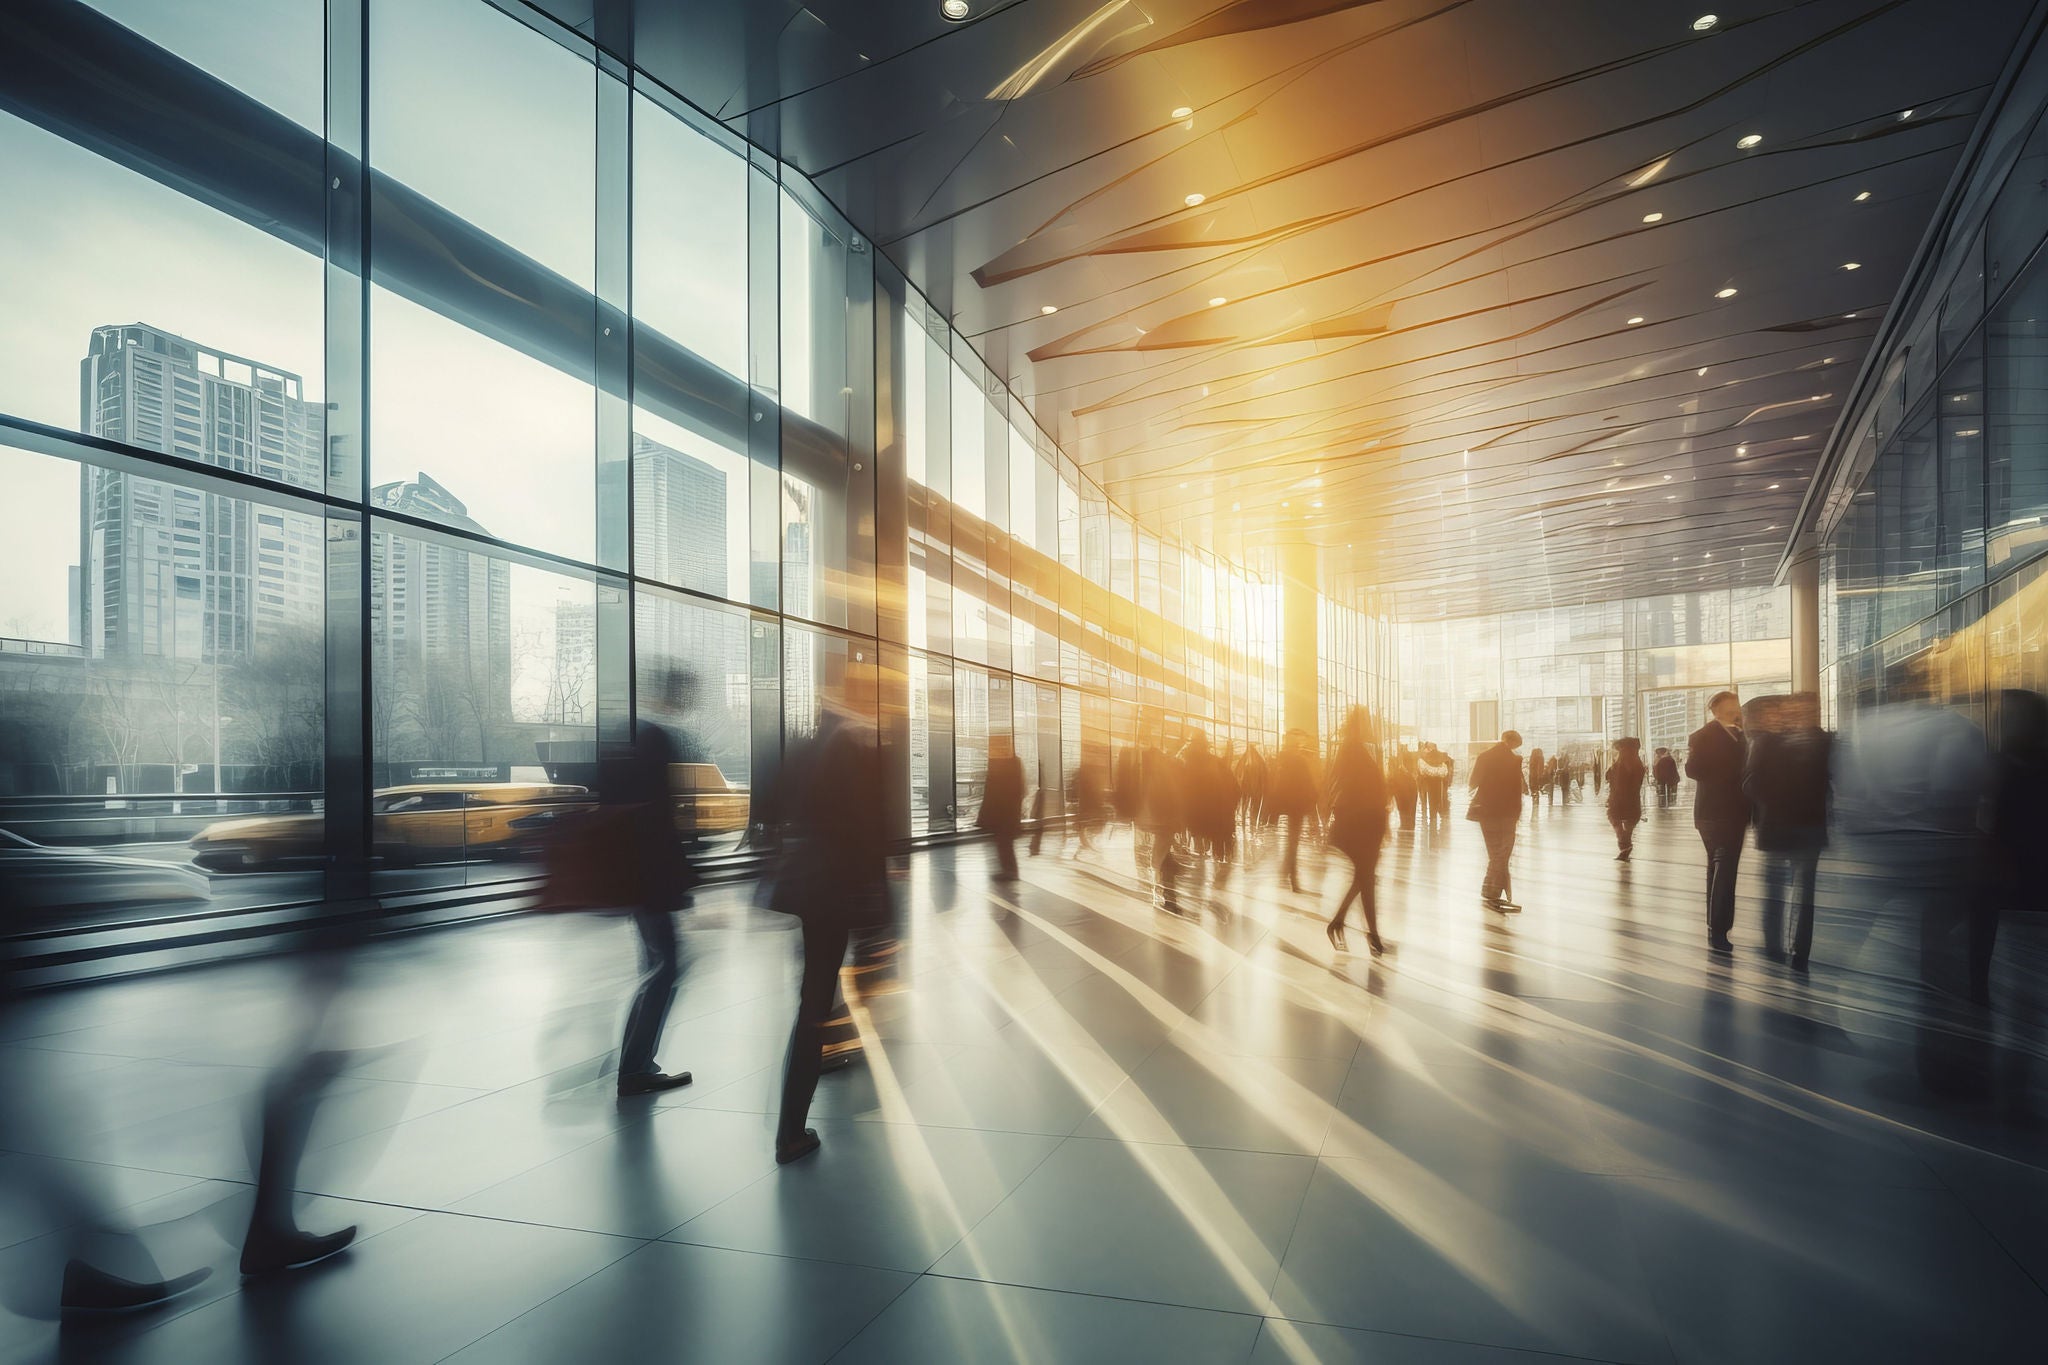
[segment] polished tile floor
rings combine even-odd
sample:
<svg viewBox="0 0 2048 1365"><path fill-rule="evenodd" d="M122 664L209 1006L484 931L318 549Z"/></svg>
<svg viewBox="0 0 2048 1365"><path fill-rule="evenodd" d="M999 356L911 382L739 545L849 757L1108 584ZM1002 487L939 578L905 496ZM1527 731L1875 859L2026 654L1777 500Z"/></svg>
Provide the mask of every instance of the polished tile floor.
<svg viewBox="0 0 2048 1365"><path fill-rule="evenodd" d="M610 919L526 917L386 942L366 954L342 1021L352 1053L324 1105L302 1180L307 1226L360 1222L363 1238L344 1258L290 1280L239 1285L232 1243L247 1209L249 1100L295 1017L288 964L247 963L65 992L35 1001L1 1039L48 1121L36 1150L0 1154L0 1200L69 1161L91 1175L170 1269L211 1263L213 1279L162 1313L80 1332L0 1312L0 1358L176 1362L958 1362L1990 1361L2043 1359L2048 1349L2048 925L2008 925L1989 1013L1916 983L1917 929L1845 858L1826 863L1813 973L1804 981L1759 954L1752 867L1732 961L1704 952L1700 847L1681 811L1647 824L1635 863L1619 867L1597 808L1569 805L1525 823L1515 876L1526 913L1503 921L1477 906L1480 844L1472 825L1395 837L1382 868L1386 959L1332 954L1320 926L1342 878L1311 863L1308 894L1281 894L1271 853L1184 919L1157 912L1132 878L1130 850L1026 860L1023 884L991 889L981 849L913 858L899 965L856 1009L868 1064L826 1077L813 1113L823 1152L778 1170L769 1146L796 949L790 922L752 910L743 888L714 892L687 923L690 966L660 1058L697 1082L658 1101L615 1102L606 1070L632 963L628 926ZM0 1284L46 1272L54 1230L0 1201Z"/></svg>

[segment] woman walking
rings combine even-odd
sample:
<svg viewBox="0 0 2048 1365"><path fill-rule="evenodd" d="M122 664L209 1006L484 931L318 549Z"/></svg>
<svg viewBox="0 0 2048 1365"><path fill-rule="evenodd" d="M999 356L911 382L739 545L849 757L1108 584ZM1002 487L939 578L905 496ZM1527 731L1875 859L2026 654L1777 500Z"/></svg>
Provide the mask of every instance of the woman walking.
<svg viewBox="0 0 2048 1365"><path fill-rule="evenodd" d="M1347 716L1343 738L1334 761L1330 777L1328 844L1352 861L1353 877L1325 931L1334 949L1345 951L1344 924L1352 898L1358 897L1366 926L1368 947L1375 958L1383 954L1384 946L1377 929L1376 898L1376 866L1387 831L1389 798L1386 780L1377 758L1369 747L1368 717L1362 707L1354 707Z"/></svg>
<svg viewBox="0 0 2048 1365"><path fill-rule="evenodd" d="M1606 811L1618 843L1617 861L1628 863L1632 853L1634 829L1642 817L1642 786L1648 773L1640 754L1640 738L1626 737L1615 742L1616 758L1606 776Z"/></svg>

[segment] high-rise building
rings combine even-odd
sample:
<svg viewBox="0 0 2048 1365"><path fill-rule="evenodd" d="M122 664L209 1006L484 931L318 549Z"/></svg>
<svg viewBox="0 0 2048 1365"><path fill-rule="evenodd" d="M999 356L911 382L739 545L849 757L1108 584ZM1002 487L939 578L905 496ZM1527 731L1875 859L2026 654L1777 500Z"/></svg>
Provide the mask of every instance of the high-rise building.
<svg viewBox="0 0 2048 1365"><path fill-rule="evenodd" d="M728 597L727 474L705 460L636 434L634 442L633 487L637 569L640 575L716 597Z"/></svg>
<svg viewBox="0 0 2048 1365"><path fill-rule="evenodd" d="M396 680L428 675L474 693L467 700L494 715L508 714L511 676L510 574L508 562L424 535L412 535L379 528L371 536L371 622L373 659ZM441 525L488 534L467 512L466 505L424 472L412 481L396 481L372 487L370 504L374 509L413 515Z"/></svg>
<svg viewBox="0 0 2048 1365"><path fill-rule="evenodd" d="M541 719L551 724L577 727L596 723L596 667L597 647L595 602L565 597L556 602L554 618L554 657Z"/></svg>
<svg viewBox="0 0 2048 1365"><path fill-rule="evenodd" d="M81 542L73 630L92 657L152 655L213 661L244 657L265 629L320 621L324 586L319 522L249 501L187 489L120 471L85 467L81 477ZM303 488L322 483L322 413L305 399L299 376L216 351L152 327L133 324L95 328L81 370L81 429L93 435Z"/></svg>

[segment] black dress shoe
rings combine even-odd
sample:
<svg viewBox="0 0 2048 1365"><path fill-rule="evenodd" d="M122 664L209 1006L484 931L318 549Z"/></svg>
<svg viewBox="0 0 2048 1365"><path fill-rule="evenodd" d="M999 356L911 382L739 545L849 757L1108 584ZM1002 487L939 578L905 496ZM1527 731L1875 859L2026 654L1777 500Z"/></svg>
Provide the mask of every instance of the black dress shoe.
<svg viewBox="0 0 2048 1365"><path fill-rule="evenodd" d="M1808 959L1806 955L1800 954L1794 954L1791 958L1789 964L1792 970L1803 974L1808 971Z"/></svg>
<svg viewBox="0 0 2048 1365"><path fill-rule="evenodd" d="M620 1097L630 1097L658 1093L690 1085L693 1079L691 1072L682 1071L674 1073L653 1072L619 1076L617 1090Z"/></svg>
<svg viewBox="0 0 2048 1365"><path fill-rule="evenodd" d="M281 1232L259 1232L252 1230L245 1243L240 1260L240 1271L244 1276L255 1277L308 1267L340 1253L352 1244L357 1235L358 1227L351 1225L330 1233L317 1235L291 1229Z"/></svg>
<svg viewBox="0 0 2048 1365"><path fill-rule="evenodd" d="M168 1280L154 1281L131 1281L74 1259L65 1265L60 1296L60 1311L66 1315L111 1315L146 1310L163 1304L187 1292L210 1277L211 1268L202 1268Z"/></svg>
<svg viewBox="0 0 2048 1365"><path fill-rule="evenodd" d="M786 1142L778 1142L776 1150L776 1160L778 1165L787 1165L802 1159L817 1151L821 1145L821 1140L815 1130L807 1128L800 1137Z"/></svg>
<svg viewBox="0 0 2048 1365"><path fill-rule="evenodd" d="M1710 950L1719 953L1732 953L1734 944L1724 935L1711 935L1709 941Z"/></svg>

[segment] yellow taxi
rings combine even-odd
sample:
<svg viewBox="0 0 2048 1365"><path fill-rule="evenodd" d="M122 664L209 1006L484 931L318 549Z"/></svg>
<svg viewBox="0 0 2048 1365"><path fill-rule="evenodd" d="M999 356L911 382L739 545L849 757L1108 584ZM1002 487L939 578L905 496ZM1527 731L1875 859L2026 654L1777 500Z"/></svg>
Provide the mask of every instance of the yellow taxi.
<svg viewBox="0 0 2048 1365"><path fill-rule="evenodd" d="M519 782L412 783L375 792L372 817L373 852L387 863L399 864L502 855L536 846L560 813L592 798L588 788L573 785ZM195 865L214 871L254 871L319 860L323 854L321 813L240 817L211 824L189 839Z"/></svg>

